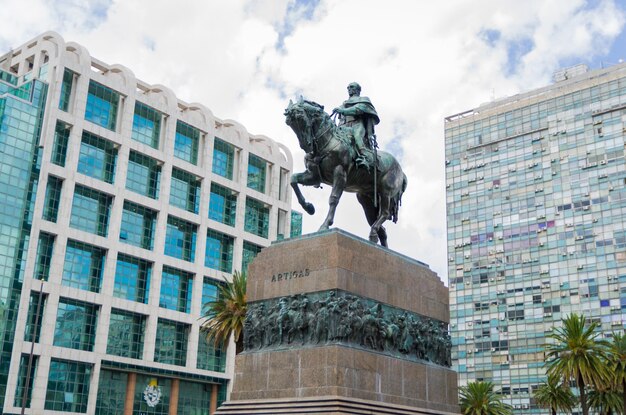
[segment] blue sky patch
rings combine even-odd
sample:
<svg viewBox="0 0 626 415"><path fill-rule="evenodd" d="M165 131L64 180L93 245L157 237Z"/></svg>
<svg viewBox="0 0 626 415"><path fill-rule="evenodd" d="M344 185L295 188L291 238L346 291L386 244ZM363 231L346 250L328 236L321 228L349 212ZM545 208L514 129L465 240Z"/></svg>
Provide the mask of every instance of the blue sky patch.
<svg viewBox="0 0 626 415"><path fill-rule="evenodd" d="M501 32L497 30L490 29L486 29L482 31L481 31L479 35L490 47L495 47L497 42L500 40L501 36Z"/></svg>
<svg viewBox="0 0 626 415"><path fill-rule="evenodd" d="M518 41L512 42L507 43L507 61L506 65L504 69L506 75L511 75L515 73L523 57L532 50L534 46L534 42L530 38L525 38Z"/></svg>
<svg viewBox="0 0 626 415"><path fill-rule="evenodd" d="M293 33L298 23L302 21L312 20L316 9L320 5L320 0L296 0L288 3L285 19L277 28L279 36L276 46L278 50L284 50L284 39Z"/></svg>

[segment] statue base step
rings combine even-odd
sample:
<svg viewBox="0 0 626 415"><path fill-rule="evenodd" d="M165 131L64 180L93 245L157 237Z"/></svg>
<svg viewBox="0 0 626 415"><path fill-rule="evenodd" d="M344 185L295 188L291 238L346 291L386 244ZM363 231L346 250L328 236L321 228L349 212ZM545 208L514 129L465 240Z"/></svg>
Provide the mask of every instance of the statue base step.
<svg viewBox="0 0 626 415"><path fill-rule="evenodd" d="M441 415L457 415L459 412L445 412L372 401L353 398L343 398L335 396L321 396L313 398L281 399L268 399L228 401L222 405L216 415L277 415L281 414L302 415L308 414L327 415Z"/></svg>

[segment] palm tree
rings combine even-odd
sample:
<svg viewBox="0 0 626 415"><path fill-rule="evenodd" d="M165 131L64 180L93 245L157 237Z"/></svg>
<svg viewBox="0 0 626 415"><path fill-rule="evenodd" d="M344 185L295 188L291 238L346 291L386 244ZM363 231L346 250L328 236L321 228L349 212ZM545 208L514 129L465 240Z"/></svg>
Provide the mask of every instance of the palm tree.
<svg viewBox="0 0 626 415"><path fill-rule="evenodd" d="M463 415L509 415L513 412L511 406L501 402L501 398L493 390L494 383L490 382L477 381L468 383L466 386L460 388L460 404Z"/></svg>
<svg viewBox="0 0 626 415"><path fill-rule="evenodd" d="M622 414L622 400L619 393L616 390L608 389L592 389L588 395L588 403L589 407L595 409L599 415L603 415Z"/></svg>
<svg viewBox="0 0 626 415"><path fill-rule="evenodd" d="M550 375L545 383L542 384L534 393L534 398L541 407L548 408L551 410L552 415L556 415L558 411L571 412L576 404L576 398L569 387L559 382L560 378L554 375Z"/></svg>
<svg viewBox="0 0 626 415"><path fill-rule="evenodd" d="M547 374L563 378L564 384L572 380L576 382L580 395L580 401L583 415L588 415L588 406L585 388L589 385L599 388L608 383L610 376L606 361L607 355L606 351L607 345L606 341L596 339L600 333L594 331L601 325L595 321L588 325L584 316L573 313L562 320L563 326L554 330L548 337L556 342L547 346L548 354L546 363L548 367Z"/></svg>
<svg viewBox="0 0 626 415"><path fill-rule="evenodd" d="M622 390L622 413L626 414L626 334L622 332L623 333L613 333L612 342L609 343L609 366L614 377L615 386L619 389L620 385Z"/></svg>
<svg viewBox="0 0 626 415"><path fill-rule="evenodd" d="M232 333L236 347L236 355L243 351L243 338L242 334L247 308L247 299L246 295L247 283L247 273L236 271L233 275L232 282L227 282L219 286L217 298L213 301L204 304L207 309L206 313L202 316L205 320L201 325L201 330L206 333L208 343L211 340L216 347L225 344L229 339Z"/></svg>

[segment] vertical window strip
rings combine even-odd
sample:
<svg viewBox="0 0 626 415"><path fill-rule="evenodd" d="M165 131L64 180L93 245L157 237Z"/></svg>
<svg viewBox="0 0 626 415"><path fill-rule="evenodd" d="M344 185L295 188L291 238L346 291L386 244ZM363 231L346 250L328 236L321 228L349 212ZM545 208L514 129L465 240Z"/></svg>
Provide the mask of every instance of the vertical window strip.
<svg viewBox="0 0 626 415"><path fill-rule="evenodd" d="M291 238L295 237L303 235L302 234L302 214L296 211L291 211L291 215L290 236Z"/></svg>
<svg viewBox="0 0 626 415"><path fill-rule="evenodd" d="M18 373L18 379L14 402L14 406L18 407L22 407L23 402L22 402L27 381L28 376L28 388L26 396L25 408L30 408L32 395L33 385L39 360L39 356L33 354L31 363L30 372L27 377L29 360L29 355L21 354L20 363Z"/></svg>
<svg viewBox="0 0 626 415"><path fill-rule="evenodd" d="M252 198L246 198L246 205L244 230L251 233L264 238L268 238L270 209L264 204Z"/></svg>
<svg viewBox="0 0 626 415"><path fill-rule="evenodd" d="M198 213L200 198L200 182L194 175L179 169L173 168L172 171L171 187L170 192L170 204L193 213Z"/></svg>
<svg viewBox="0 0 626 415"><path fill-rule="evenodd" d="M212 168L212 172L228 179L233 180L234 160L234 146L222 140L215 138L214 143L213 159Z"/></svg>
<svg viewBox="0 0 626 415"><path fill-rule="evenodd" d="M43 219L52 222L56 222L58 218L58 211L61 198L61 195L63 180L54 176L49 176L48 179L45 198L43 211L42 216Z"/></svg>
<svg viewBox="0 0 626 415"><path fill-rule="evenodd" d="M53 146L52 150L51 161L54 164L64 167L66 162L67 151L71 129L70 125L58 120L55 129L55 133Z"/></svg>
<svg viewBox="0 0 626 415"><path fill-rule="evenodd" d="M139 102L136 102L134 112L133 123L131 137L134 140L155 148L159 148L159 142L162 114L151 107Z"/></svg>
<svg viewBox="0 0 626 415"><path fill-rule="evenodd" d="M192 164L196 165L198 160L198 151L200 136L200 131L197 129L187 124L177 120L174 148L174 153L175 157L186 161Z"/></svg>
<svg viewBox="0 0 626 415"><path fill-rule="evenodd" d="M24 341L38 343L40 336L43 315L47 296L42 294L41 297L39 292L31 292L27 318L24 335Z"/></svg>
<svg viewBox="0 0 626 415"><path fill-rule="evenodd" d="M267 162L263 159L249 152L248 168L247 187L258 191L265 194L266 178Z"/></svg>
<svg viewBox="0 0 626 415"><path fill-rule="evenodd" d="M74 73L68 69L65 69L64 72L61 87L59 105L59 109L63 111L68 112L70 103L74 78Z"/></svg>
<svg viewBox="0 0 626 415"><path fill-rule="evenodd" d="M50 268L54 250L55 236L44 232L40 232L37 249L37 256L34 274L34 278L40 280L48 281L50 272Z"/></svg>
<svg viewBox="0 0 626 415"><path fill-rule="evenodd" d="M234 237L216 231L208 228L205 254L205 266L221 271L231 273L232 271L232 262L234 247Z"/></svg>
<svg viewBox="0 0 626 415"><path fill-rule="evenodd" d="M237 195L234 191L213 183L211 185L211 191L209 203L209 218L211 219L230 226L235 226L236 215Z"/></svg>

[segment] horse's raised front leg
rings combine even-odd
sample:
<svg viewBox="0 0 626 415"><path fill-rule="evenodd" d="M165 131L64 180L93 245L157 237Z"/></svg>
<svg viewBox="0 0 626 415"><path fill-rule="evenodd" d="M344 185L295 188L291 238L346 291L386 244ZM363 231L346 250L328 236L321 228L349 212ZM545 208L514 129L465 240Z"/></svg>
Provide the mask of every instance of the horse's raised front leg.
<svg viewBox="0 0 626 415"><path fill-rule="evenodd" d="M311 171L307 170L306 172L293 174L291 177L291 185L293 189L299 203L306 212L311 215L315 214L315 209L313 204L306 201L298 185L299 184L306 186L315 186L320 184L320 179L318 175L312 173Z"/></svg>
<svg viewBox="0 0 626 415"><path fill-rule="evenodd" d="M347 176L346 172L342 165L339 165L335 167L333 174L333 186L329 200L329 210L326 218L319 230L324 230L329 228L333 224L336 208L344 190L346 184Z"/></svg>

